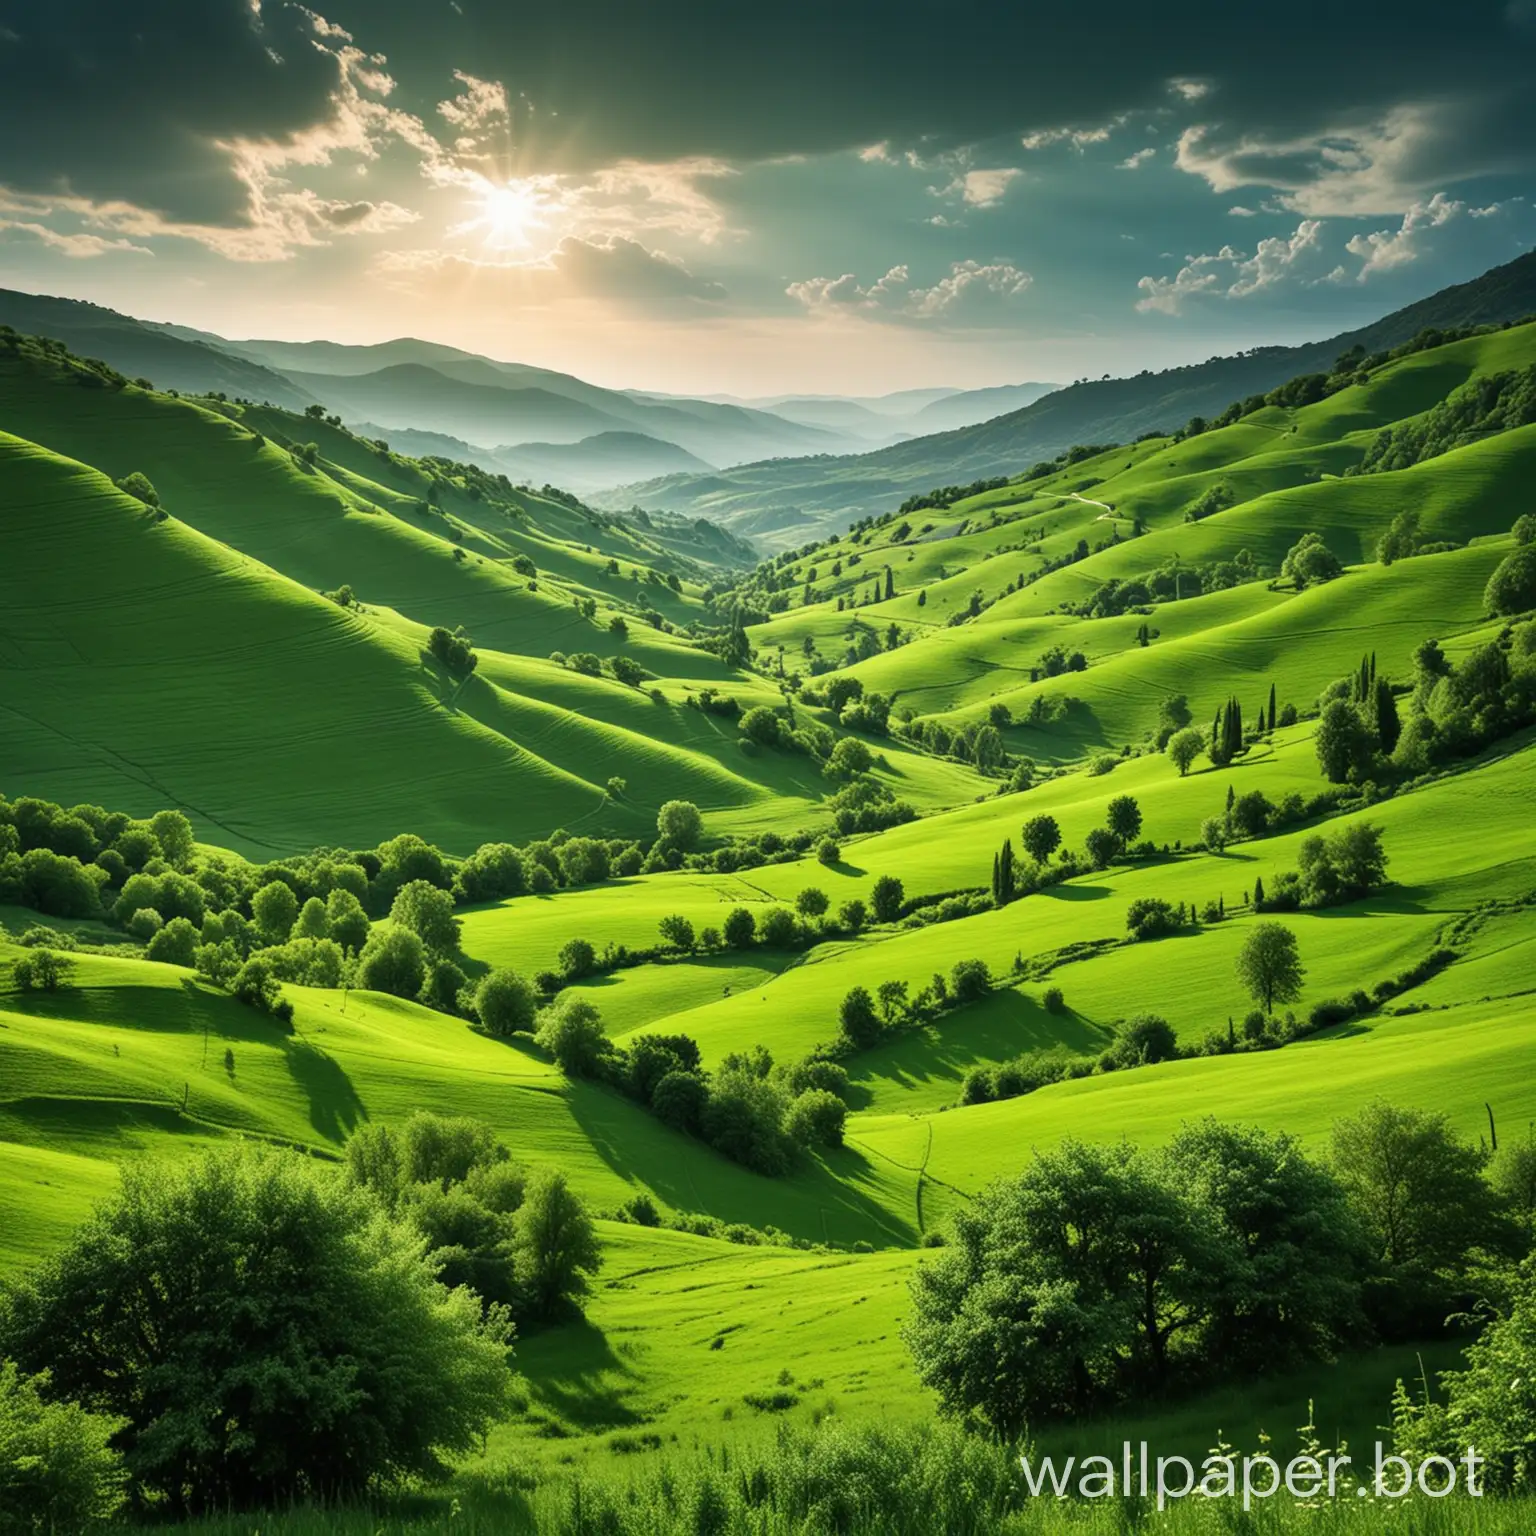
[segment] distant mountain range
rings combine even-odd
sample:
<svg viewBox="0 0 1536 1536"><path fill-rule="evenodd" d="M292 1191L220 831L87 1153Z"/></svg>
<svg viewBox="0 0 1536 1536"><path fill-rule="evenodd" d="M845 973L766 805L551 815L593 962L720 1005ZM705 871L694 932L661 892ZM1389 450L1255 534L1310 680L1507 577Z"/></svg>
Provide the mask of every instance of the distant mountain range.
<svg viewBox="0 0 1536 1536"><path fill-rule="evenodd" d="M635 506L701 516L771 544L789 544L820 535L936 486L1019 472L1076 444L1128 442L1147 430L1174 430L1196 415L1214 417L1234 400L1267 391L1297 375L1327 370L1339 355L1357 345L1372 353L1404 342L1425 329L1509 321L1536 313L1536 253L1530 253L1464 284L1446 289L1364 327L1303 346L1269 347L1162 372L1076 384L979 424L914 438L882 449L837 459L780 460L700 475L672 475L606 492L595 503L611 509ZM947 404L947 395L927 409Z"/></svg>
<svg viewBox="0 0 1536 1536"><path fill-rule="evenodd" d="M140 320L79 301L0 290L0 324L56 338L129 374L186 392L218 392L301 410L318 402L356 430L387 439L403 451L469 460L519 481L556 484L607 510L645 509L707 519L773 546L801 542L934 487L1014 473L1079 443L1124 442L1150 430L1172 430L1195 415L1214 416L1236 399L1268 390L1296 375L1324 370L1353 345L1381 351L1430 328L1502 321L1536 312L1536 252L1361 328L1302 346L1263 348L1186 367L1059 388L1038 382L971 390L934 387L874 396L693 397L606 388L558 371L492 359L446 345L406 337L366 347L323 341L230 340L209 332Z"/></svg>

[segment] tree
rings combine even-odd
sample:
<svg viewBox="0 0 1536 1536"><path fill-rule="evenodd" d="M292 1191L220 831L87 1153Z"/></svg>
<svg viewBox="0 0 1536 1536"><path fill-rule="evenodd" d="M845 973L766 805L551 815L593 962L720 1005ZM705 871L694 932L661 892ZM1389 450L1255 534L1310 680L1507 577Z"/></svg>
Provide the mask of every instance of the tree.
<svg viewBox="0 0 1536 1536"><path fill-rule="evenodd" d="M511 968L494 968L482 978L475 992L475 1011L487 1031L498 1038L506 1038L515 1033L531 1031L537 1010L537 993L530 982Z"/></svg>
<svg viewBox="0 0 1536 1536"><path fill-rule="evenodd" d="M837 742L827 760L825 770L827 776L840 781L847 781L869 771L873 764L873 756L867 744L855 737L843 737Z"/></svg>
<svg viewBox="0 0 1536 1536"><path fill-rule="evenodd" d="M874 882L870 897L871 907L876 921L883 923L895 922L900 916L904 899L904 886L900 878L890 875L883 875Z"/></svg>
<svg viewBox="0 0 1536 1536"><path fill-rule="evenodd" d="M1304 973L1295 936L1291 930L1278 922L1267 921L1256 924L1239 953L1236 963L1237 978L1267 1015L1272 1015L1275 1003L1290 1003L1299 998Z"/></svg>
<svg viewBox="0 0 1536 1536"><path fill-rule="evenodd" d="M667 1073L655 1084L650 1101L652 1110L662 1122L680 1131L693 1132L699 1129L703 1108L709 1096L708 1087L696 1071L677 1069Z"/></svg>
<svg viewBox="0 0 1536 1536"><path fill-rule="evenodd" d="M396 894L390 910L390 919L396 926L413 932L420 938L428 950L436 954L447 954L458 947L461 926L454 915L454 903L451 893L423 880L413 880L403 885Z"/></svg>
<svg viewBox="0 0 1536 1536"><path fill-rule="evenodd" d="M960 1003L976 1001L985 996L991 990L991 979L986 963L979 959L962 959L953 965L950 976L950 989L955 1000Z"/></svg>
<svg viewBox="0 0 1536 1536"><path fill-rule="evenodd" d="M1181 693L1166 696L1159 702L1158 735L1165 742L1177 733L1190 725L1192 718L1186 695Z"/></svg>
<svg viewBox="0 0 1536 1536"><path fill-rule="evenodd" d="M703 1106L700 1119L702 1133L708 1143L727 1157L757 1172L772 1175L783 1173L789 1165L792 1147L783 1129L788 1106L786 1096L778 1085L753 1070L724 1065L714 1076L713 1086Z"/></svg>
<svg viewBox="0 0 1536 1536"><path fill-rule="evenodd" d="M338 887L330 892L326 899L326 916L330 936L346 951L359 952L367 942L370 931L369 919L359 899L351 891Z"/></svg>
<svg viewBox="0 0 1536 1536"><path fill-rule="evenodd" d="M1122 852L1130 845L1142 828L1142 815L1137 802L1133 796L1123 795L1110 799L1107 808L1107 823L1109 831L1115 836Z"/></svg>
<svg viewBox="0 0 1536 1536"><path fill-rule="evenodd" d="M251 899L252 914L261 935L267 942L274 944L285 943L290 936L299 910L298 899L291 887L282 881L274 880L258 889Z"/></svg>
<svg viewBox="0 0 1536 1536"><path fill-rule="evenodd" d="M1015 894L1015 875L1013 849L1011 839L1005 839L1003 846L994 856L992 870L991 893L994 906L1000 908L1010 904Z"/></svg>
<svg viewBox="0 0 1536 1536"><path fill-rule="evenodd" d="M734 949L744 949L752 944L756 929L756 919L751 910L744 907L735 907L728 913L722 925L722 934L727 947Z"/></svg>
<svg viewBox="0 0 1536 1536"><path fill-rule="evenodd" d="M187 918L177 917L163 927L151 940L145 953L149 960L190 968L194 966L199 933Z"/></svg>
<svg viewBox="0 0 1536 1536"><path fill-rule="evenodd" d="M1228 839L1228 828L1224 817L1214 816L1203 819L1201 830L1201 838L1204 846L1209 852L1220 853L1226 847Z"/></svg>
<svg viewBox="0 0 1536 1536"><path fill-rule="evenodd" d="M833 868L840 862L841 856L840 847L836 839L830 836L823 836L816 845L816 852L818 860L824 867Z"/></svg>
<svg viewBox="0 0 1536 1536"><path fill-rule="evenodd" d="M1389 566L1398 560L1411 557L1417 553L1421 541L1419 512L1415 509L1404 509L1395 515L1387 531L1377 543L1377 557L1382 565Z"/></svg>
<svg viewBox="0 0 1536 1536"><path fill-rule="evenodd" d="M1327 582L1342 575L1342 565L1327 547L1320 533L1313 531L1304 535L1286 555L1281 568L1282 577L1293 581L1298 589Z"/></svg>
<svg viewBox="0 0 1536 1536"><path fill-rule="evenodd" d="M1357 708L1346 699L1334 699L1324 707L1315 735L1315 749L1321 771L1332 783L1340 783L1369 770L1377 745L1375 737L1362 719Z"/></svg>
<svg viewBox="0 0 1536 1536"><path fill-rule="evenodd" d="M1113 832L1106 828L1092 828L1085 838L1085 849L1094 868L1098 870L1106 869L1120 850L1120 842Z"/></svg>
<svg viewBox="0 0 1536 1536"><path fill-rule="evenodd" d="M785 1123L785 1130L790 1140L802 1147L819 1146L836 1147L843 1145L847 1106L839 1096L826 1090L812 1088L801 1094L792 1101Z"/></svg>
<svg viewBox="0 0 1536 1536"><path fill-rule="evenodd" d="M150 1161L124 1166L120 1192L101 1205L67 1245L14 1286L0 1314L0 1350L26 1370L50 1370L52 1392L128 1422L119 1439L136 1494L184 1513L356 1497L374 1483L445 1474L444 1456L466 1452L509 1405L508 1323L469 1292L444 1289L415 1232L386 1214L373 1195L302 1154L238 1144L189 1163Z"/></svg>
<svg viewBox="0 0 1536 1536"><path fill-rule="evenodd" d="M1126 920L1127 929L1132 938L1139 941L1156 939L1175 932L1180 925L1176 913L1169 903L1158 898L1144 897L1133 901L1127 909Z"/></svg>
<svg viewBox="0 0 1536 1536"><path fill-rule="evenodd" d="M195 851L195 837L191 822L182 811L167 808L150 817L149 830L159 843L165 859L176 869L185 869L190 862Z"/></svg>
<svg viewBox="0 0 1536 1536"><path fill-rule="evenodd" d="M582 979L592 973L596 966L596 953L591 943L584 938L576 937L567 941L562 947L557 957L560 973L566 980L573 981Z"/></svg>
<svg viewBox="0 0 1536 1536"><path fill-rule="evenodd" d="M1261 837L1268 830L1273 810L1272 805L1263 791L1255 789L1234 798L1231 814L1231 821L1234 831L1243 837L1254 838Z"/></svg>
<svg viewBox="0 0 1536 1536"><path fill-rule="evenodd" d="M659 835L670 844L686 851L696 846L702 836L703 830L702 816L695 804L681 800L675 800L664 803L658 812L657 827Z"/></svg>
<svg viewBox="0 0 1536 1536"><path fill-rule="evenodd" d="M329 924L326 911L326 904L318 897L309 897L299 911L297 923L293 931L293 936L297 938L316 940L329 937Z"/></svg>
<svg viewBox="0 0 1536 1536"><path fill-rule="evenodd" d="M13 968L13 980L19 989L52 992L67 984L75 963L68 957L43 946L32 949L17 960Z"/></svg>
<svg viewBox="0 0 1536 1536"><path fill-rule="evenodd" d="M866 1049L877 1043L883 1033L869 990L860 984L850 989L844 997L839 1010L839 1025L842 1038L855 1049Z"/></svg>
<svg viewBox="0 0 1536 1536"><path fill-rule="evenodd" d="M544 1167L532 1174L514 1221L514 1273L536 1316L550 1320L590 1290L587 1277L599 1269L601 1253L595 1227L582 1201L569 1189L563 1172Z"/></svg>
<svg viewBox="0 0 1536 1536"><path fill-rule="evenodd" d="M610 872L610 861L606 844L596 839L583 837L571 837L561 844L556 853L566 885L577 886L596 883L608 879Z"/></svg>
<svg viewBox="0 0 1536 1536"><path fill-rule="evenodd" d="M125 1425L123 1420L88 1412L74 1403L53 1401L48 1373L23 1376L12 1362L0 1362L0 1532L20 1536L35 1532L75 1532L111 1518L121 1506L126 1473L110 1440Z"/></svg>
<svg viewBox="0 0 1536 1536"><path fill-rule="evenodd" d="M1109 1054L1117 1067L1126 1068L1148 1065L1178 1057L1177 1037L1167 1021L1155 1015L1144 1014L1132 1017L1119 1028Z"/></svg>
<svg viewBox="0 0 1536 1536"><path fill-rule="evenodd" d="M421 990L426 970L426 949L420 937L411 930L388 924L373 930L360 954L357 971L357 985L363 989L379 991L406 998L415 998Z"/></svg>
<svg viewBox="0 0 1536 1536"><path fill-rule="evenodd" d="M695 946L696 940L694 928L690 920L681 915L672 915L662 918L659 929L662 940L681 952L691 951Z"/></svg>
<svg viewBox="0 0 1536 1536"><path fill-rule="evenodd" d="M1034 861L1042 864L1046 863L1061 844L1061 833L1056 819L1049 815L1037 815L1023 825L1021 836L1021 845Z"/></svg>
<svg viewBox="0 0 1536 1536"><path fill-rule="evenodd" d="M899 1013L905 1008L907 1002L908 984L903 980L889 979L880 983L876 989L881 1017L888 1024L894 1022Z"/></svg>
<svg viewBox="0 0 1536 1536"><path fill-rule="evenodd" d="M568 994L558 1004L545 1012L535 1036L538 1045L552 1055L563 1072L572 1077L589 1077L596 1074L602 1061L613 1049L603 1029L598 1009L589 1002Z"/></svg>
<svg viewBox="0 0 1536 1536"><path fill-rule="evenodd" d="M1485 590L1484 603L1490 613L1501 616L1523 613L1536 607L1536 544L1527 543L1501 561L1490 577Z"/></svg>
<svg viewBox="0 0 1536 1536"><path fill-rule="evenodd" d="M787 948L794 944L799 935L799 930L792 913L785 908L776 906L764 913L758 925L759 938L764 945L771 948Z"/></svg>
<svg viewBox="0 0 1536 1536"><path fill-rule="evenodd" d="M781 720L774 710L765 706L757 706L750 710L741 718L740 727L744 736L761 746L776 746L781 740Z"/></svg>
<svg viewBox="0 0 1536 1536"><path fill-rule="evenodd" d="M1166 750L1168 756L1178 769L1180 776L1185 776L1195 760L1205 748L1205 734L1198 728L1191 727L1179 731L1169 739Z"/></svg>
<svg viewBox="0 0 1536 1536"><path fill-rule="evenodd" d="M815 886L802 889L796 898L796 909L803 918L809 919L820 918L828 911L829 901L825 892Z"/></svg>

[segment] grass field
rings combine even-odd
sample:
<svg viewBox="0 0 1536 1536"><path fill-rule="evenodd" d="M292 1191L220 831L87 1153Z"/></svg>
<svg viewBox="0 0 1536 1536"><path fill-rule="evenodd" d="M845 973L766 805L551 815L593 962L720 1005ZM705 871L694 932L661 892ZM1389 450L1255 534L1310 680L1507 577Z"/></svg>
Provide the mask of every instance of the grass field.
<svg viewBox="0 0 1536 1536"><path fill-rule="evenodd" d="M0 789L140 815L182 808L202 843L259 861L319 847L363 849L410 830L452 853L565 833L649 839L666 800L698 805L708 847L732 836L826 832L836 785L810 754L747 743L734 720L691 705L701 687L782 710L812 655L893 700L892 720L958 729L997 717L1007 753L1034 761L1030 788L895 733L873 741L872 777L918 813L888 830L840 836L836 852L636 875L464 907L457 960L472 980L494 967L550 971L568 940L653 952L668 916L719 929L736 906L762 917L819 888L830 916L790 946L671 953L572 982L619 1046L656 1031L692 1036L708 1069L764 1046L782 1065L835 1046L851 1077L844 1145L803 1153L781 1178L750 1172L603 1084L566 1075L526 1035L498 1041L461 1018L379 992L288 986L293 1033L184 968L148 961L104 917L56 924L80 939L70 983L51 993L17 986L27 908L0 907L0 1277L54 1250L134 1159L183 1159L239 1136L339 1159L351 1132L422 1109L483 1119L524 1162L557 1166L597 1214L605 1256L584 1320L528 1333L516 1345L525 1403L463 1471L463 1497L507 1465L618 1488L691 1459L753 1456L817 1422L918 1426L934 1414L902 1339L910 1278L956 1210L1063 1139L1159 1145L1204 1115L1291 1132L1322 1156L1335 1120L1375 1100L1444 1113L1465 1139L1536 1122L1536 733L1508 727L1480 752L1333 806L1317 755L1317 697L1370 653L1407 713L1416 651L1434 638L1454 661L1508 637L1484 599L1536 467L1536 425L1493 434L1396 473L1351 475L1379 428L1425 411L1466 380L1536 360L1536 326L1414 353L1300 411L1270 407L1182 442L1159 437L842 537L774 568L788 603L746 631L757 666L731 668L687 626L716 623L706 588L730 579L656 534L523 489L491 493L319 421L264 406L79 385L68 370L0 350L0 469L11 554L0 571ZM1455 958L1380 1006L1282 1047L1093 1070L1128 1018L1155 1013L1187 1048L1239 1026L1252 1005L1234 963L1259 920L1251 894L1299 865L1307 838L1373 825L1390 859L1386 887L1332 908L1284 913L1305 970L1295 1013L1400 976L1446 945ZM1365 1439L1419 1352L1403 1346L1046 1434L1065 1446L1157 1433L1178 1449L1292 1431L1313 1396L1324 1432ZM986 890L997 849L1047 814L1075 853L1123 795L1138 802L1144 853L960 916L941 899ZM854 1051L836 1045L849 989L903 981L912 995L968 958L986 963L988 995ZM1157 747L1160 714L1180 694L1199 727L1233 694L1250 722L1271 688L1300 718L1251 738L1235 762L1180 772ZM1099 619L1067 612L1108 582L1231 559L1247 549L1255 578ZM1037 1050L1078 1061L1085 1075L1000 1102L961 1104L965 1075ZM1249 791L1313 806L1301 819L1210 852L1202 825ZM1126 909L1144 896L1225 914L1148 943L1128 939ZM660 1211L778 1233L774 1243L738 1242L617 1219L637 1194ZM1315 530L1343 565L1339 577L1301 589L1278 575L1286 550ZM909 915L852 931L835 917L885 876L901 880ZM1379 564L1375 542L1405 506L1446 550ZM480 657L472 676L452 678L427 649L436 625L467 630ZM550 656L630 656L648 674L637 687ZM113 484L135 470L153 481L168 517ZM1055 646L1083 653L1083 669L1031 680ZM1228 504L1192 523L1185 510L1217 486ZM1426 1343L1427 1370L1456 1359L1458 1339ZM824 707L794 712L849 734ZM880 646L848 663L865 630Z"/></svg>

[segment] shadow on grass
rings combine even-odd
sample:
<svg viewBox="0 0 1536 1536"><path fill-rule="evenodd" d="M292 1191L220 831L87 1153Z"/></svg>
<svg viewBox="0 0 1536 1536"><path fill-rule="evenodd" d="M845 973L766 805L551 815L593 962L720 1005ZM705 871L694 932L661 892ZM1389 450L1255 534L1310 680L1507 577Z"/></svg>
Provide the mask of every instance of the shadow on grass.
<svg viewBox="0 0 1536 1536"><path fill-rule="evenodd" d="M1037 1050L1077 1056L1099 1053L1112 1037L1110 1032L1072 1013L1052 1014L1021 992L1008 987L947 1017L942 1023L905 1036L858 1057L853 1073L854 1108L864 1108L874 1101L876 1087L905 1090L959 1084L968 1069L978 1065L994 1065Z"/></svg>
<svg viewBox="0 0 1536 1536"><path fill-rule="evenodd" d="M1109 887L1100 885L1080 884L1073 881L1043 887L1036 894L1066 901L1087 901L1104 899L1112 894Z"/></svg>
<svg viewBox="0 0 1536 1536"><path fill-rule="evenodd" d="M639 1381L639 1374L613 1351L605 1334L585 1317L540 1332L518 1336L516 1361L535 1403L567 1424L586 1432L596 1432L643 1422L645 1417L622 1401L626 1390Z"/></svg>
<svg viewBox="0 0 1536 1536"><path fill-rule="evenodd" d="M346 1073L337 1062L324 1051L304 1042L289 1040L284 1051L285 1063L295 1083L304 1093L308 1101L310 1123L316 1132L329 1141L340 1144L366 1115L362 1101Z"/></svg>

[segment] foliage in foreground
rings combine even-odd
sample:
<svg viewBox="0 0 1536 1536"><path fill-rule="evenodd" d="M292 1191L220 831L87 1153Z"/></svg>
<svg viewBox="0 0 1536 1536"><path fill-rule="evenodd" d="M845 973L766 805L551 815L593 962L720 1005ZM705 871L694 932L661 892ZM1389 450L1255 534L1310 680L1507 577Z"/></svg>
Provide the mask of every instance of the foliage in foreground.
<svg viewBox="0 0 1536 1536"><path fill-rule="evenodd" d="M137 1502L178 1510L272 1506L298 1498L351 1496L388 1479L441 1474L444 1455L466 1452L509 1403L508 1321L466 1289L446 1290L414 1229L391 1218L369 1193L298 1154L234 1147L175 1170L156 1163L126 1168L121 1193L102 1205L67 1246L0 1299L0 1352L28 1371L50 1371L50 1392L126 1422L117 1437Z"/></svg>

